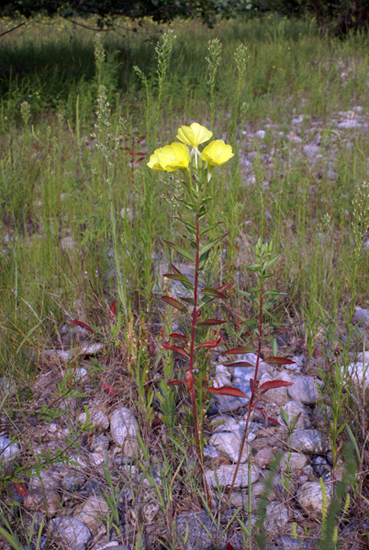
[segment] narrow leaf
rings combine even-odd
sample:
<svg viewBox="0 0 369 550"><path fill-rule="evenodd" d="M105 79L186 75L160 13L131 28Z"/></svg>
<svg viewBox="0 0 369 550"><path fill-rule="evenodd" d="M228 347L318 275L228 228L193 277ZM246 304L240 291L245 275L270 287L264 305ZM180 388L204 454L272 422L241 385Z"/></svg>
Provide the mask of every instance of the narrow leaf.
<svg viewBox="0 0 369 550"><path fill-rule="evenodd" d="M265 420L266 425L266 429L268 426L268 418L267 414L265 410L260 408L261 407L255 407L254 405L253 409L256 410L262 414Z"/></svg>
<svg viewBox="0 0 369 550"><path fill-rule="evenodd" d="M260 386L258 388L258 392L262 392L264 393L269 390L293 385L293 383L282 380L276 380L272 381L269 381L264 383Z"/></svg>
<svg viewBox="0 0 369 550"><path fill-rule="evenodd" d="M197 344L196 348L206 347L204 348L214 348L218 346L221 340L221 337L220 337L216 340L209 340L198 345Z"/></svg>
<svg viewBox="0 0 369 550"><path fill-rule="evenodd" d="M180 380L174 379L175 380L168 379L167 384L169 386L178 385L182 385L186 386L186 383Z"/></svg>
<svg viewBox="0 0 369 550"><path fill-rule="evenodd" d="M193 288L193 284L191 282L189 278L181 273L177 273L171 274L167 273L162 276L172 280L177 280L177 281L185 283Z"/></svg>
<svg viewBox="0 0 369 550"><path fill-rule="evenodd" d="M234 361L236 362L231 362L223 363L224 366L235 367L233 366L242 367L252 367L256 366L246 361Z"/></svg>
<svg viewBox="0 0 369 550"><path fill-rule="evenodd" d="M255 379L250 379L249 383L250 385L251 392L253 393L257 390L259 382L254 380Z"/></svg>
<svg viewBox="0 0 369 550"><path fill-rule="evenodd" d="M177 346L168 344L169 343L163 343L162 345L164 349L165 349L179 353L187 358L189 357L187 353L182 349Z"/></svg>
<svg viewBox="0 0 369 550"><path fill-rule="evenodd" d="M231 543L229 541L227 544L226 550L234 550L234 549Z"/></svg>
<svg viewBox="0 0 369 550"><path fill-rule="evenodd" d="M112 318L113 316L115 319L116 315L116 304L115 300L114 300L111 305L110 307L109 314L110 314Z"/></svg>
<svg viewBox="0 0 369 550"><path fill-rule="evenodd" d="M189 297L179 296L180 299L193 306L195 305L195 301L194 299Z"/></svg>
<svg viewBox="0 0 369 550"><path fill-rule="evenodd" d="M219 292L223 292L229 288L233 286L234 286L234 282L229 282L231 283L227 283L216 289Z"/></svg>
<svg viewBox="0 0 369 550"><path fill-rule="evenodd" d="M205 295L205 296L209 296L213 298L223 299L227 299L227 296L221 292L218 291L218 290L210 288L205 288L201 290L201 293Z"/></svg>
<svg viewBox="0 0 369 550"><path fill-rule="evenodd" d="M169 338L177 338L185 340L188 340L188 336L186 335L181 334L177 333L171 333L169 336Z"/></svg>
<svg viewBox="0 0 369 550"><path fill-rule="evenodd" d="M201 259L202 255L203 256L209 251L225 237L225 236L229 234L227 233L218 237L204 246L200 251L199 258Z"/></svg>
<svg viewBox="0 0 369 550"><path fill-rule="evenodd" d="M276 419L272 417L268 417L268 421L279 426L282 426L280 422Z"/></svg>
<svg viewBox="0 0 369 550"><path fill-rule="evenodd" d="M224 352L226 354L241 354L253 352L253 349L247 346L240 346Z"/></svg>
<svg viewBox="0 0 369 550"><path fill-rule="evenodd" d="M220 320L214 319L207 319L196 324L199 326L210 326L221 325L227 322L227 321Z"/></svg>
<svg viewBox="0 0 369 550"><path fill-rule="evenodd" d="M295 362L291 360L285 358L279 357L274 357L273 356L263 359L263 362L272 364L287 365L295 364Z"/></svg>
<svg viewBox="0 0 369 550"><path fill-rule="evenodd" d="M83 322L76 320L69 320L69 322L73 323L75 325L86 329L92 333L94 333L94 330L87 324Z"/></svg>
<svg viewBox="0 0 369 550"><path fill-rule="evenodd" d="M222 395L229 396L240 397L248 399L246 395L240 390L236 388L232 387L224 386L220 388L214 388L208 387L207 390L212 393L216 395Z"/></svg>
<svg viewBox="0 0 369 550"><path fill-rule="evenodd" d="M165 243L172 248L178 253L188 259L189 259L192 263L193 259L191 255L188 251L169 241L164 240Z"/></svg>
<svg viewBox="0 0 369 550"><path fill-rule="evenodd" d="M187 311L186 307L180 302L177 300L173 298L168 296L163 296L165 297L161 297L161 300L175 308L178 309L178 310L186 313Z"/></svg>

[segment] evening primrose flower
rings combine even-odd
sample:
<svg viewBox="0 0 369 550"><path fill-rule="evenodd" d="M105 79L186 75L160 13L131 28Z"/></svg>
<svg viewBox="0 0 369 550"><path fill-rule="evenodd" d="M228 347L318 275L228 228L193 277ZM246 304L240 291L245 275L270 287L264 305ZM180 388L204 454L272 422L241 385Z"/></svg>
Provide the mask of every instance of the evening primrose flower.
<svg viewBox="0 0 369 550"><path fill-rule="evenodd" d="M195 122L188 126L183 126L178 129L178 134L176 137L182 142L190 146L197 148L201 144L209 140L213 135L213 133L203 126Z"/></svg>
<svg viewBox="0 0 369 550"><path fill-rule="evenodd" d="M157 149L157 154L158 162L162 170L171 172L179 169L183 170L188 168L190 163L190 155L187 146L178 142L174 142L170 145L168 145L158 150Z"/></svg>
<svg viewBox="0 0 369 550"><path fill-rule="evenodd" d="M234 155L232 152L232 147L224 142L223 140L213 140L210 144L206 146L202 152L201 159L209 163L210 166L221 166L233 157Z"/></svg>
<svg viewBox="0 0 369 550"><path fill-rule="evenodd" d="M164 171L164 168L160 165L158 157L159 152L163 149L160 148L158 149L156 149L152 155L151 154L150 159L148 163L147 164L148 167L154 170L160 171Z"/></svg>

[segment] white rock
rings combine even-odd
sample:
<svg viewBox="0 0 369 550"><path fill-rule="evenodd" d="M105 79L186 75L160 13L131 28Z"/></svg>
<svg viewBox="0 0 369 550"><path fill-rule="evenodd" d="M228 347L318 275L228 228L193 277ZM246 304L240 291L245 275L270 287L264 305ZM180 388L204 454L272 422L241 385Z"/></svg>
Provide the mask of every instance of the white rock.
<svg viewBox="0 0 369 550"><path fill-rule="evenodd" d="M220 388L226 386L231 386L231 379L222 374L218 374L213 380L213 387L216 388Z"/></svg>
<svg viewBox="0 0 369 550"><path fill-rule="evenodd" d="M366 385L369 385L369 363L365 364L361 362L355 362L351 364L346 368L342 365L341 370L342 374L345 373L345 376L349 378L356 384L361 386L364 380L365 380Z"/></svg>
<svg viewBox="0 0 369 550"><path fill-rule="evenodd" d="M296 430L290 439L290 447L295 451L310 454L324 454L330 450L330 446L328 440L323 432L315 429L308 429L304 430Z"/></svg>
<svg viewBox="0 0 369 550"><path fill-rule="evenodd" d="M224 456L230 460L234 463L236 463L238 459L240 449L242 440L242 436L238 434L232 433L217 433L212 436L209 440L209 444L214 446L220 454ZM250 454L252 450L250 445L246 442L245 442L241 458L241 463L245 463L247 461Z"/></svg>
<svg viewBox="0 0 369 550"><path fill-rule="evenodd" d="M310 518L321 519L323 502L322 493L321 487L319 482L305 482L299 489L296 495L297 500L300 505L304 511L308 514ZM332 497L332 489L331 485L325 485L328 507Z"/></svg>
<svg viewBox="0 0 369 550"><path fill-rule="evenodd" d="M310 462L307 456L301 453L293 452L289 453L285 452L282 458L279 466L281 470L286 470L288 465L291 472L302 469Z"/></svg>
<svg viewBox="0 0 369 550"><path fill-rule="evenodd" d="M227 432L233 433L240 434L242 433L240 425L235 418L229 415L223 414L225 415L219 415L213 418L210 425L214 428L214 433Z"/></svg>
<svg viewBox="0 0 369 550"><path fill-rule="evenodd" d="M236 465L223 465L216 469L216 475L213 470L209 470L205 471L205 477L207 482L212 489L217 489L216 477L217 475L218 482L221 487L230 487L236 467ZM234 486L234 489L246 487L248 486L248 464L240 464ZM259 479L260 471L254 466L251 467L251 484L255 483Z"/></svg>
<svg viewBox="0 0 369 550"><path fill-rule="evenodd" d="M16 443L12 443L8 437L4 436L0 436L0 462L6 464L14 460L20 452L20 446Z"/></svg>
<svg viewBox="0 0 369 550"><path fill-rule="evenodd" d="M103 496L99 495L92 495L81 505L76 508L74 512L73 517L86 525L89 529L92 535L95 536L104 523L104 519L107 517L108 511L108 506Z"/></svg>
<svg viewBox="0 0 369 550"><path fill-rule="evenodd" d="M84 550L91 537L91 534L88 528L85 524L74 518L66 517L60 517L50 521L49 525L53 535L57 535L61 540L64 543L72 550Z"/></svg>
<svg viewBox="0 0 369 550"><path fill-rule="evenodd" d="M50 516L55 516L61 507L62 499L60 494L58 491L60 484L60 474L54 470L50 471L45 470L40 472L40 478L35 476L30 478L29 484L27 490L27 495L24 500L24 505L26 509L33 511L38 511L46 513Z"/></svg>
<svg viewBox="0 0 369 550"><path fill-rule="evenodd" d="M90 417L88 422L96 427L94 428L99 428L105 430L109 429L109 420L108 416L95 405L90 406L92 407L88 407ZM85 412L79 415L78 419L81 424L85 423L87 416Z"/></svg>
<svg viewBox="0 0 369 550"><path fill-rule="evenodd" d="M287 392L291 399L295 401L298 401L306 405L314 405L317 401L319 397L319 394L316 383L312 377L306 376L298 376L293 379L293 385L287 388Z"/></svg>
<svg viewBox="0 0 369 550"><path fill-rule="evenodd" d="M122 451L125 456L132 456L137 449L137 433L139 429L137 420L132 412L128 408L120 407L114 411L110 421L112 437L116 444L122 448Z"/></svg>
<svg viewBox="0 0 369 550"><path fill-rule="evenodd" d="M280 532L285 527L288 522L290 518L290 514L288 508L284 504L280 504L276 502L271 502L266 508L266 518L264 522L264 525L267 532L275 534L276 532Z"/></svg>
<svg viewBox="0 0 369 550"><path fill-rule="evenodd" d="M264 130L260 130L255 133L254 137L259 137L257 138L264 139L265 137L265 132Z"/></svg>
<svg viewBox="0 0 369 550"><path fill-rule="evenodd" d="M365 351L365 355L362 353L358 354L357 360L362 362L366 362L364 363L369 364L369 351Z"/></svg>
<svg viewBox="0 0 369 550"><path fill-rule="evenodd" d="M295 418L300 414L295 426L295 429L305 429L310 428L311 424L309 415L309 411L306 406L301 403L293 400L288 402L282 407L288 417L288 421L290 426L295 416ZM282 425L286 425L281 414L278 416L278 420Z"/></svg>

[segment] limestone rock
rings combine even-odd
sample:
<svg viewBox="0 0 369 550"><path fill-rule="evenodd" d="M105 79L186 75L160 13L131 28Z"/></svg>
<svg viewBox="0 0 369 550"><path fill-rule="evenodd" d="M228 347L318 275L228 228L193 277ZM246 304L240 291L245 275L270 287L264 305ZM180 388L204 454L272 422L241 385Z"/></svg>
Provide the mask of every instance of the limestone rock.
<svg viewBox="0 0 369 550"><path fill-rule="evenodd" d="M57 536L65 545L74 550L84 550L91 537L91 533L86 525L77 519L68 517L60 517L50 521L50 527L52 535Z"/></svg>
<svg viewBox="0 0 369 550"><path fill-rule="evenodd" d="M230 459L233 463L237 462L241 445L242 440L242 436L238 434L234 433L217 433L212 436L209 440L209 444L214 446L220 454ZM246 442L245 442L241 458L241 463L245 463L248 459L251 452L251 446Z"/></svg>
<svg viewBox="0 0 369 550"><path fill-rule="evenodd" d="M220 487L230 487L236 467L236 465L223 465L216 469L216 473ZM243 488L248 486L248 463L240 465L233 489ZM216 477L213 470L207 470L205 473L205 477L210 487L217 489ZM254 466L252 466L251 473L251 484L255 483L259 479L260 471Z"/></svg>
<svg viewBox="0 0 369 550"><path fill-rule="evenodd" d="M315 382L313 378L308 376L298 376L293 379L293 385L287 388L287 392L289 396L292 400L297 401L306 405L313 405L317 402L319 395L317 387Z"/></svg>
<svg viewBox="0 0 369 550"><path fill-rule="evenodd" d="M290 439L290 447L295 451L304 453L309 454L324 454L330 450L329 442L325 435L321 431L314 429L308 429L304 430L299 430L295 431Z"/></svg>
<svg viewBox="0 0 369 550"><path fill-rule="evenodd" d="M109 427L109 421L108 416L95 405L88 408L90 417L89 419L89 423L94 425L97 429L107 430ZM87 416L85 412L79 415L78 419L81 424L86 423Z"/></svg>
<svg viewBox="0 0 369 550"><path fill-rule="evenodd" d="M137 441L138 423L133 413L128 408L120 407L114 411L110 421L111 427L111 435L116 444L122 448L122 453L126 456L132 456L137 449Z"/></svg>
<svg viewBox="0 0 369 550"><path fill-rule="evenodd" d="M0 436L0 462L6 464L14 460L20 452L20 448L17 443L13 443L8 437L4 436Z"/></svg>
<svg viewBox="0 0 369 550"><path fill-rule="evenodd" d="M309 409L300 402L296 401L288 401L283 407L283 409L287 415L290 426L294 417L300 415L295 426L295 429L306 429L310 428L311 424L309 413ZM278 420L283 427L285 424L283 417L279 414Z"/></svg>
<svg viewBox="0 0 369 550"><path fill-rule="evenodd" d="M315 519L320 519L322 515L322 509L323 503L322 492L321 487L319 482L305 482L299 489L296 495L297 500L300 505L304 511L308 514L310 518ZM331 485L325 485L328 507L332 497L332 489Z"/></svg>
<svg viewBox="0 0 369 550"><path fill-rule="evenodd" d="M102 495L93 495L86 500L82 505L78 506L74 512L73 517L86 525L89 529L92 535L96 535L102 525L102 520L107 517L108 511L108 507L106 502Z"/></svg>
<svg viewBox="0 0 369 550"><path fill-rule="evenodd" d="M282 458L279 466L281 470L286 470L288 465L291 472L297 470L301 470L307 466L309 462L309 458L305 455L301 453L293 452L289 453L285 452Z"/></svg>
<svg viewBox="0 0 369 550"><path fill-rule="evenodd" d="M288 522L290 517L288 508L284 505L276 502L272 502L267 506L266 511L266 518L264 522L264 525L267 532L274 534L283 530Z"/></svg>

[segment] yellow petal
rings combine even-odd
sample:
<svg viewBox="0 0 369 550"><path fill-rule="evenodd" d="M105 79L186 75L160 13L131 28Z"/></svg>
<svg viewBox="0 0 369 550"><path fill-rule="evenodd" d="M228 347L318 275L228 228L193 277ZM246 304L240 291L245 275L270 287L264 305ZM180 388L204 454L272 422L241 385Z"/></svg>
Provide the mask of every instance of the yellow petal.
<svg viewBox="0 0 369 550"><path fill-rule="evenodd" d="M148 163L147 164L148 167L154 170L161 171L165 170L164 169L159 163L158 154L161 150L162 149L156 149L152 155L151 155Z"/></svg>
<svg viewBox="0 0 369 550"><path fill-rule="evenodd" d="M188 168L190 161L190 157L189 152L187 146L181 143L175 142L170 145L163 147L158 153L158 161L162 169L166 170L171 172L178 169L184 169Z"/></svg>
<svg viewBox="0 0 369 550"><path fill-rule="evenodd" d="M183 126L178 129L178 133L177 138L184 143L188 145L193 147L197 147L201 144L207 141L212 137L213 133L203 126L195 122L188 126Z"/></svg>
<svg viewBox="0 0 369 550"><path fill-rule="evenodd" d="M206 161L212 166L221 166L233 157L234 155L232 152L232 147L224 142L223 140L214 140L208 145L204 149L201 156L202 160Z"/></svg>

